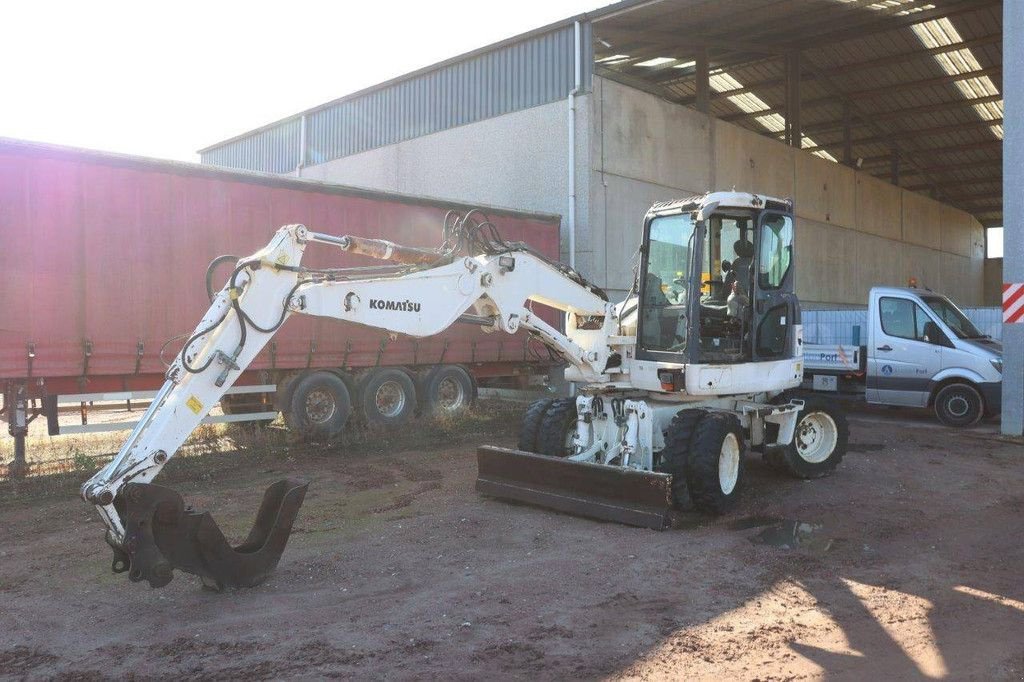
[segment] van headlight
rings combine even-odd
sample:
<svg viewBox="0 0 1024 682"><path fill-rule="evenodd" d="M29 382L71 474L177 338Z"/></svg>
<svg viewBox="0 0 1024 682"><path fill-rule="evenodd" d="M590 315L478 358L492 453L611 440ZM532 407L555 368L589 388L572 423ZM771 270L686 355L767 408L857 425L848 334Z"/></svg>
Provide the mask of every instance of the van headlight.
<svg viewBox="0 0 1024 682"><path fill-rule="evenodd" d="M1003 363L1002 359L992 359L990 361L995 370L1002 375L1003 369Z"/></svg>

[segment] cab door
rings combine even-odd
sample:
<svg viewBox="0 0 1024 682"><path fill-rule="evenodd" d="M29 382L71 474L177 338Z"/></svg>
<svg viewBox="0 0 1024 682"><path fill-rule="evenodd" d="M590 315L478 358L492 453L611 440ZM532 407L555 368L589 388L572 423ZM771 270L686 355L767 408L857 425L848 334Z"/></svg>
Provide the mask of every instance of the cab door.
<svg viewBox="0 0 1024 682"><path fill-rule="evenodd" d="M887 294L878 297L873 303L872 318L872 332L869 339L866 388L866 401L874 403L920 407L927 406L931 380L942 368L942 346L939 339L929 338L929 332L937 327L928 312L913 298Z"/></svg>
<svg viewBox="0 0 1024 682"><path fill-rule="evenodd" d="M794 357L796 353L796 328L800 323L800 308L794 289L794 231L793 218L785 213L766 211L761 216L759 222L754 267L751 268L753 295L752 333L753 342L752 355L755 360L776 360Z"/></svg>

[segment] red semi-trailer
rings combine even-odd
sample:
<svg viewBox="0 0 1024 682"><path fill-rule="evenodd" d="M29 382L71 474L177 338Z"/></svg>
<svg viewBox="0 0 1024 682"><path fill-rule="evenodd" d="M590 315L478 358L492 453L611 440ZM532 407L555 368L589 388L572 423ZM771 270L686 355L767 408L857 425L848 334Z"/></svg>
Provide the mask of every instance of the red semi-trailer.
<svg viewBox="0 0 1024 682"><path fill-rule="evenodd" d="M104 429L110 426L82 424L61 427L57 419L59 404L144 398L162 383L165 366L159 353L167 340L191 330L209 306L204 280L208 263L221 254L245 256L261 248L281 224L300 223L323 233L381 238L412 246L437 247L447 211L465 212L475 207L448 201L345 187L306 180L38 144L0 138L0 383L4 390L3 414L20 452L24 452L25 421L45 415L52 434ZM460 325L439 336L424 339L396 338L357 326L295 315L236 385L223 411L265 418L278 411L293 412L285 387L309 371L332 371L349 386L354 412L384 423L405 421L414 407L438 399L438 371L449 379L446 400L469 399L460 371L470 378L473 392L478 382L505 382L547 372L550 357L524 335L486 334L477 326ZM485 208L506 239L524 241L546 256L558 259L559 216ZM308 249L304 265L339 268L380 263L322 246ZM365 391L377 391L386 372L393 400L382 403ZM219 289L231 267L218 270L213 289ZM166 346L164 357L174 357L181 340Z"/></svg>

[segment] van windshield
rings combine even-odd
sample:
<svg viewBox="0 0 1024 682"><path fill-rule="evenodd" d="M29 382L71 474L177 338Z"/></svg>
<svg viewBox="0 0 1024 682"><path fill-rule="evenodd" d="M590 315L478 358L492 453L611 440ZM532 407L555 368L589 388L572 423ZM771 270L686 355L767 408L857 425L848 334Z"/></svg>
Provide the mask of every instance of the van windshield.
<svg viewBox="0 0 1024 682"><path fill-rule="evenodd" d="M987 338L987 335L981 333L962 311L946 298L937 296L930 296L921 298L931 310L961 339L970 339Z"/></svg>

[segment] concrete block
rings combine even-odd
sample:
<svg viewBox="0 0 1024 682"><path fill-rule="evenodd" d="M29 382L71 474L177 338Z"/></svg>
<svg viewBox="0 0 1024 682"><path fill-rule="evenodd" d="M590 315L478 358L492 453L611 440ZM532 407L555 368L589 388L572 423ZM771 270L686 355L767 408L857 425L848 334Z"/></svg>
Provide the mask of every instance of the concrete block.
<svg viewBox="0 0 1024 682"><path fill-rule="evenodd" d="M917 279L918 286L941 290L943 285L942 265L939 251L909 244L904 244L902 252L902 281L896 284L904 287L912 276Z"/></svg>
<svg viewBox="0 0 1024 682"><path fill-rule="evenodd" d="M963 256L972 256L973 231L975 222L972 216L956 208L943 204L940 209L941 221L941 250Z"/></svg>
<svg viewBox="0 0 1024 682"><path fill-rule="evenodd" d="M716 189L746 191L782 198L792 198L794 194L794 160L795 150L775 140L718 119L715 123L714 138L715 179Z"/></svg>
<svg viewBox="0 0 1024 682"><path fill-rule="evenodd" d="M941 246L941 224L944 206L938 202L918 193L902 190L902 214L903 238L906 242L939 250Z"/></svg>
<svg viewBox="0 0 1024 682"><path fill-rule="evenodd" d="M853 228L856 220L856 173L852 169L807 153L795 153L795 180L794 209L797 215L817 222L837 224Z"/></svg>
<svg viewBox="0 0 1024 682"><path fill-rule="evenodd" d="M605 79L602 85L603 152L596 159L601 170L625 177L671 187L692 187L702 192L711 189L710 118L690 108L672 104L650 94Z"/></svg>
<svg viewBox="0 0 1024 682"><path fill-rule="evenodd" d="M902 240L902 213L901 204L902 192L899 188L870 176L863 172L857 172L856 177L856 230L896 240Z"/></svg>
<svg viewBox="0 0 1024 682"><path fill-rule="evenodd" d="M602 255L604 262L604 285L611 289L628 289L632 283L632 271L641 237L641 230L645 214L652 204L694 194L695 190L682 190L607 174L602 177L605 200L605 227L596 226L594 230L595 235L605 234L603 244L599 242L594 243L596 272L601 272Z"/></svg>

